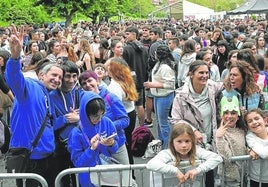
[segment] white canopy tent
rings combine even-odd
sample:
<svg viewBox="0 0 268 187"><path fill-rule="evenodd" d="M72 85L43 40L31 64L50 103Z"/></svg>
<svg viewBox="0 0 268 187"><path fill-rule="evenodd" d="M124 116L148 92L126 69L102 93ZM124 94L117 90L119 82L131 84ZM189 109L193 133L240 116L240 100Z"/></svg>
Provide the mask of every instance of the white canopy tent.
<svg viewBox="0 0 268 187"><path fill-rule="evenodd" d="M192 3L188 1L184 0L183 3L183 18L184 20L193 19L210 19L213 15L214 17L214 10L197 4Z"/></svg>
<svg viewBox="0 0 268 187"><path fill-rule="evenodd" d="M159 9L150 13L150 16L153 16L156 12L163 11L169 11L170 16L176 19L181 19L185 20L194 19L211 19L215 14L214 10L188 1L184 0L179 0Z"/></svg>

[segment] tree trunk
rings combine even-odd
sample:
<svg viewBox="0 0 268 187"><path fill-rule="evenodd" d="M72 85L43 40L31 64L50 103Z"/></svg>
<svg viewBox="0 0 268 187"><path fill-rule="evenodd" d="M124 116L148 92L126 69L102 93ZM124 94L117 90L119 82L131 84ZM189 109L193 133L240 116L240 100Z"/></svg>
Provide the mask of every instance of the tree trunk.
<svg viewBox="0 0 268 187"><path fill-rule="evenodd" d="M94 24L97 23L98 12L94 12L92 15L92 21Z"/></svg>
<svg viewBox="0 0 268 187"><path fill-rule="evenodd" d="M67 15L66 18L65 26L66 28L70 25L72 20L72 16L71 15Z"/></svg>

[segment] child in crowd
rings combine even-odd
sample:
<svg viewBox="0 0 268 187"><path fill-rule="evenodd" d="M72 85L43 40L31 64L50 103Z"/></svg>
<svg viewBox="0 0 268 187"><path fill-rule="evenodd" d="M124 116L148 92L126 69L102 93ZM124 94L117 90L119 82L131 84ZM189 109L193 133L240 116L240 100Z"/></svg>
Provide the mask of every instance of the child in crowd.
<svg viewBox="0 0 268 187"><path fill-rule="evenodd" d="M69 137L68 144L68 149L71 155L71 159L75 167L93 167L100 164L100 153L110 157L112 153L113 154L117 152L118 148L118 136L111 138L106 138L116 133L116 129L112 121L108 118L104 116L105 110L105 104L101 97L95 93L90 91L84 92L84 94L81 99L81 104L79 109L80 121L79 125L73 129ZM91 182L90 173L80 173L79 176L79 182L81 187L95 187Z"/></svg>
<svg viewBox="0 0 268 187"><path fill-rule="evenodd" d="M173 126L170 136L169 143L169 148L161 151L153 158L147 163L147 168L152 171L159 172L163 174L167 174L172 176L177 177L179 185L186 183L194 184L190 186L201 186L200 181L195 178L200 173L204 173L215 168L217 166L222 162L222 158L217 154L202 148L196 145L196 141L194 133L192 129L189 125L185 123L179 122ZM184 173L179 169L181 161L189 161L192 167ZM196 165L196 160L203 160L204 162L197 166Z"/></svg>
<svg viewBox="0 0 268 187"><path fill-rule="evenodd" d="M244 155L246 154L245 133L244 125L242 119L240 118L241 114L239 107L239 102L237 97L233 95L233 98L229 98L225 97L222 98L220 103L221 105L221 109L220 114L222 119L219 127L216 132L216 147L218 152L222 157L224 161L224 168L220 165L218 173L221 177L222 173L222 169L225 169L225 173L224 180L225 182L224 187L240 187L240 172L242 167L240 163L232 163L229 161L230 157L235 156ZM223 175L222 178L223 180Z"/></svg>
<svg viewBox="0 0 268 187"><path fill-rule="evenodd" d="M262 182L262 187L268 187L268 169L267 171L268 163L268 128L264 125L266 125L266 116L264 111L260 109L254 109L249 112L245 114L245 120L248 128L248 132L246 136L246 140L247 144L249 147L249 154L251 155L252 159L249 163L249 170L250 186L253 187L258 187L260 182Z"/></svg>

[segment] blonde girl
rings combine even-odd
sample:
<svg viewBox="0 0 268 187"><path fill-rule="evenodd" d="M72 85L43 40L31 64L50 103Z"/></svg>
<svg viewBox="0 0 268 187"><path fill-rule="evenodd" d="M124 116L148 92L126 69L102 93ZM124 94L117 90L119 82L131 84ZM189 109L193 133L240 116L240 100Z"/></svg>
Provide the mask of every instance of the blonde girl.
<svg viewBox="0 0 268 187"><path fill-rule="evenodd" d="M80 52L79 57L79 61L75 64L77 64L81 71L81 72L87 70L93 70L94 64L95 66L95 61L93 51L92 53L91 48L88 40L83 38L79 41L79 48Z"/></svg>
<svg viewBox="0 0 268 187"><path fill-rule="evenodd" d="M196 145L196 139L193 131L190 125L183 122L180 122L175 125L172 128L169 139L169 148L161 151L153 158L147 163L147 169L164 174L168 174L173 176L178 179L178 185L185 183L194 182L193 186L200 186L200 181L196 180L196 176L200 173L204 173L215 168L217 166L222 162L222 158L217 154L202 148ZM184 174L179 168L181 161L188 161L192 167L188 170L186 170ZM198 160L203 160L205 161L198 166L197 167L195 161Z"/></svg>

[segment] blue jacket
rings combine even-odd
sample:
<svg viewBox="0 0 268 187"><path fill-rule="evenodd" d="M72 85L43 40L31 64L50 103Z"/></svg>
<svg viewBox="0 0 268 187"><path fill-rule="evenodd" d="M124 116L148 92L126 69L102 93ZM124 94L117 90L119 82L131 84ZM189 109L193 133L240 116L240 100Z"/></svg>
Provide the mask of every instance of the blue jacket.
<svg viewBox="0 0 268 187"><path fill-rule="evenodd" d="M129 118L124 106L121 100L114 94L110 92L105 88L103 87L99 87L100 92L99 94L105 102L105 107L106 109L105 116L112 120L116 128L118 137L119 138L118 142L118 146L120 147L125 144L126 139L124 129L128 127L129 125Z"/></svg>
<svg viewBox="0 0 268 187"><path fill-rule="evenodd" d="M15 96L11 118L11 130L12 134L10 144L10 148L17 148L24 147L31 150L31 143L35 138L48 111L51 115L51 108L48 91L44 85L39 81L24 77L21 71L21 64L19 60L15 60L11 58L7 61L6 72L6 79L7 83L12 90ZM52 154L55 148L54 139L53 128L51 124L51 120L48 118L46 126L42 135L36 147L33 151L30 157L32 159L41 159L46 157Z"/></svg>
<svg viewBox="0 0 268 187"><path fill-rule="evenodd" d="M71 133L69 137L68 145L68 149L71 155L71 159L75 167L93 167L100 164L99 155L101 152L105 155L109 156L114 153L118 150L118 136L115 137L115 142L113 146L105 146L100 143L95 151L91 150L86 138L85 139L85 134L89 140L98 133L103 134L107 133L107 137L108 136L116 132L115 127L110 119L105 116L103 116L101 120L98 124L94 125L90 121L86 112L86 104L90 101L96 98L100 98L100 96L93 92L88 91L83 94L81 99L79 112L80 118L80 124L82 128L79 126L74 128ZM95 186L90 182L89 173L83 173L79 175L79 179L81 187Z"/></svg>
<svg viewBox="0 0 268 187"><path fill-rule="evenodd" d="M80 104L80 100L82 91L81 89L74 89L71 91L67 93L63 92L59 89L50 92L50 97L53 108L54 120L53 126L55 132L56 130L59 134L60 138L64 140L68 138L70 133L75 126L77 126L77 123L68 123L67 118L66 120L65 114L69 113L71 107L75 109L78 109Z"/></svg>

